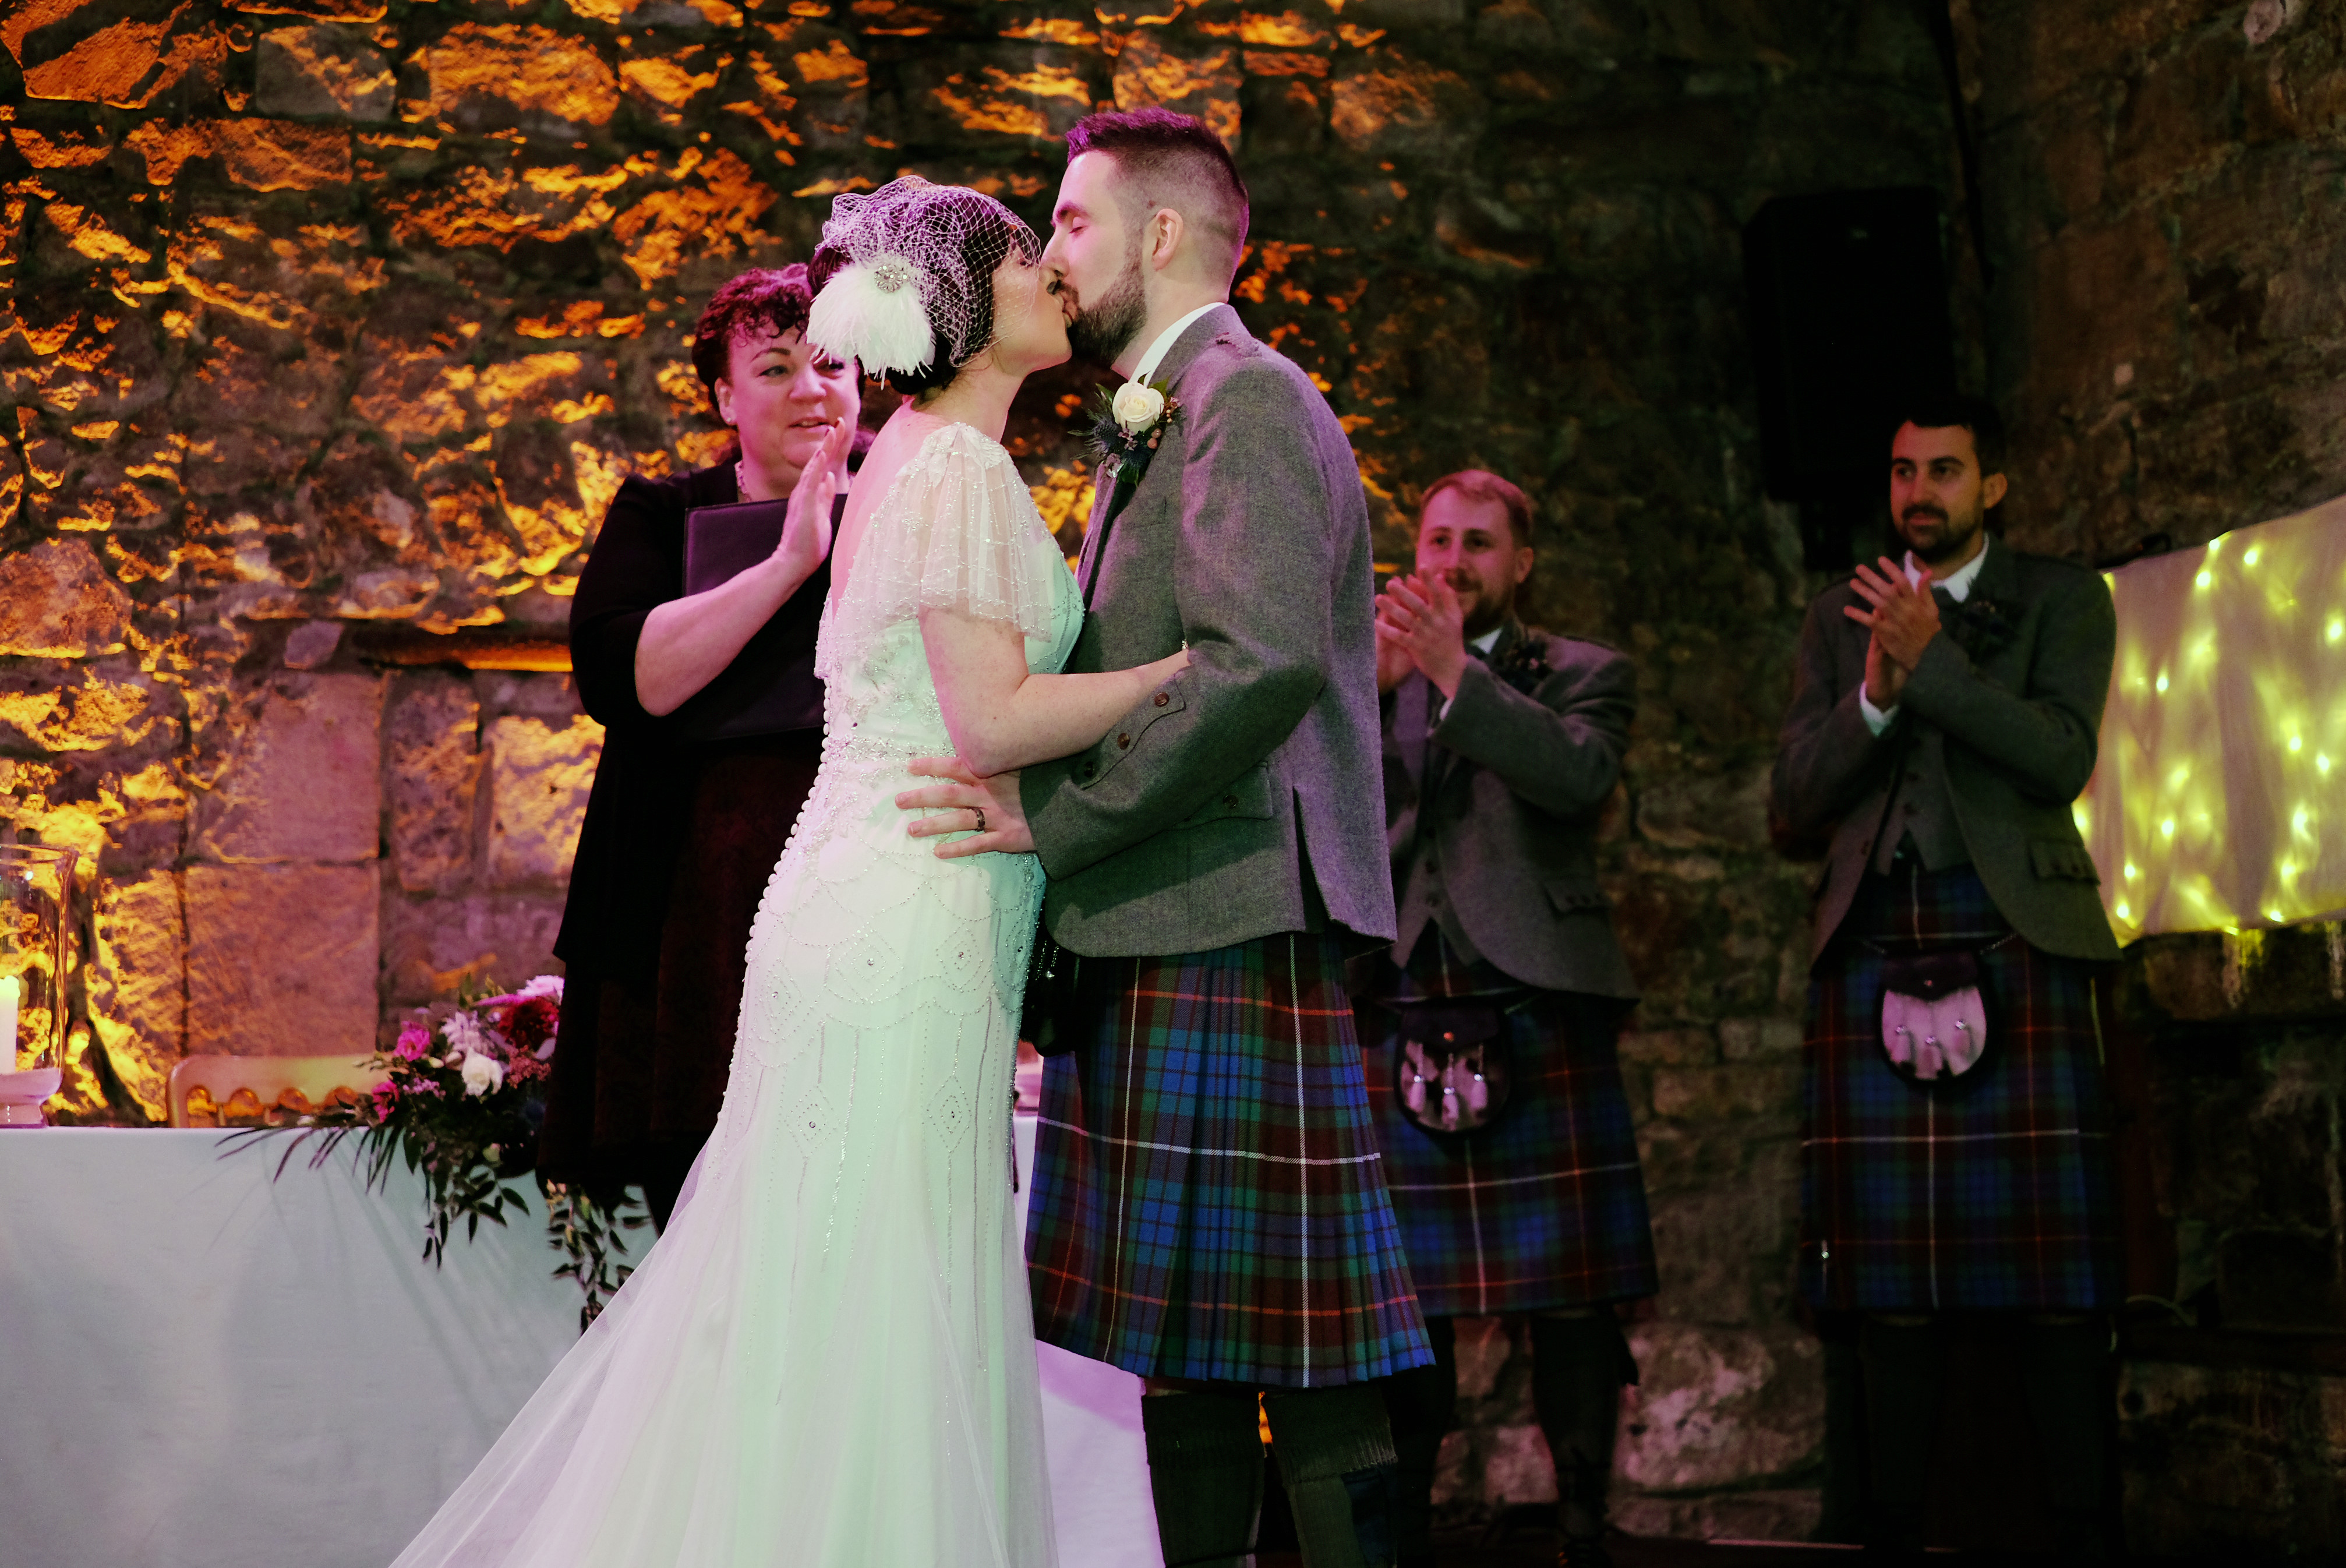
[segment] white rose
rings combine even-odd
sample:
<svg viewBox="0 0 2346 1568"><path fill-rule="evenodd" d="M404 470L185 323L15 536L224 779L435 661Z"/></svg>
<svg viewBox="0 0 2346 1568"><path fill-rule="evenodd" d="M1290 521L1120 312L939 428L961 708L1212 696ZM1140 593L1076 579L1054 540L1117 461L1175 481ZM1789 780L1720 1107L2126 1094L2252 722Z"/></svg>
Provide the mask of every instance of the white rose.
<svg viewBox="0 0 2346 1568"><path fill-rule="evenodd" d="M1113 416L1119 427L1127 433L1137 433L1145 431L1158 422L1163 412L1165 398L1162 392L1137 381L1124 383L1115 393L1112 404Z"/></svg>
<svg viewBox="0 0 2346 1568"><path fill-rule="evenodd" d="M481 1096L501 1087L505 1074L502 1064L485 1053L477 1051L464 1057L462 1069L462 1076L467 1096Z"/></svg>

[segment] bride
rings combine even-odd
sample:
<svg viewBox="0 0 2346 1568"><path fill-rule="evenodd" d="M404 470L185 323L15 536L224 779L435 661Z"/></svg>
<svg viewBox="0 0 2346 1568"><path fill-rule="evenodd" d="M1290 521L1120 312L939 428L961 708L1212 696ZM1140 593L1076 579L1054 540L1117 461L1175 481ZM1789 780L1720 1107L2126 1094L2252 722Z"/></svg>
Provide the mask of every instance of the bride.
<svg viewBox="0 0 2346 1568"><path fill-rule="evenodd" d="M839 196L811 270L818 292L807 337L913 394L874 441L839 530L817 664L828 687L822 767L752 925L739 1036L721 1117L664 1237L394 1568L731 1568L740 1565L1033 1568L1054 1562L1035 1355L1020 1242L1013 1228L1009 1110L1016 1018L1043 873L1026 855L943 860L908 833L894 800L913 756L951 753L995 772L1086 748L1187 657L1105 675L1059 676L1082 616L1073 580L998 437L1023 377L1070 354L1033 232L991 198L906 177L868 195ZM842 426L792 501L822 507L849 433Z"/></svg>

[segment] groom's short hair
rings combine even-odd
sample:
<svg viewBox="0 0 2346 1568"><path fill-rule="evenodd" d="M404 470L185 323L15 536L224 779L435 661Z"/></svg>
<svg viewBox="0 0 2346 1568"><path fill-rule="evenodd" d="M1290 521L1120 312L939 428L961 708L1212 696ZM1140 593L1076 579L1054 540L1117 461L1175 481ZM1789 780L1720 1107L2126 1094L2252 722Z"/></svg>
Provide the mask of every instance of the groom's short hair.
<svg viewBox="0 0 2346 1568"><path fill-rule="evenodd" d="M1247 189L1225 145L1200 119L1151 106L1129 111L1105 111L1083 117L1066 135L1070 161L1087 151L1107 154L1116 165L1122 183L1137 192L1138 221L1162 207L1176 209L1197 233L1206 255L1218 248L1228 251L1228 275L1235 275L1248 231L1250 207Z"/></svg>

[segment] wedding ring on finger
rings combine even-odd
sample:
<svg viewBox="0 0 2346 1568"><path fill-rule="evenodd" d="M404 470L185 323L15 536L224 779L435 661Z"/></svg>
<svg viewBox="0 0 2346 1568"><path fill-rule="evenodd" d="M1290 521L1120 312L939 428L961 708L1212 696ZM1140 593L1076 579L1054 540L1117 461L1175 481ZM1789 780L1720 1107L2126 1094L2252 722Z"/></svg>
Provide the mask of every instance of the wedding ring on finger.
<svg viewBox="0 0 2346 1568"><path fill-rule="evenodd" d="M975 820L974 832L983 833L986 831L986 820L984 808L972 808Z"/></svg>

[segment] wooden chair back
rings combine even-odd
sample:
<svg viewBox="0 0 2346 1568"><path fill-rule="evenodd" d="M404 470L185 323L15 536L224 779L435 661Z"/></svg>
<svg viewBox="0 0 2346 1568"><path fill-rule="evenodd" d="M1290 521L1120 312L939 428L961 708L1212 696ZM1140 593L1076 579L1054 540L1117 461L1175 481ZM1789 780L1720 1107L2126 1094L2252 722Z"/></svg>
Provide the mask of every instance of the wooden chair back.
<svg viewBox="0 0 2346 1568"><path fill-rule="evenodd" d="M169 1125L174 1128L283 1125L331 1105L352 1105L370 1095L386 1076L367 1059L340 1055L313 1057L194 1055L175 1064L168 1078Z"/></svg>

